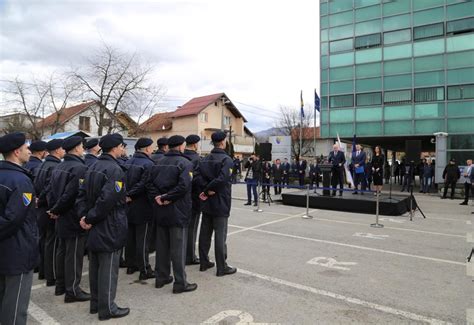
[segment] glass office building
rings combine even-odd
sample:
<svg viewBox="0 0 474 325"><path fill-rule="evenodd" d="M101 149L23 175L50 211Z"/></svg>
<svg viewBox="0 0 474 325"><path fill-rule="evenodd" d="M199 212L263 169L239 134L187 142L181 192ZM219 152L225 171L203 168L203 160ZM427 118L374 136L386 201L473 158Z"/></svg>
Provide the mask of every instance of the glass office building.
<svg viewBox="0 0 474 325"><path fill-rule="evenodd" d="M474 0L320 0L320 16L321 136L351 139L355 133L362 143L380 144L391 150L403 151L405 139L422 139L423 150L434 151L434 132L447 132L447 159L454 157L460 161L474 157Z"/></svg>

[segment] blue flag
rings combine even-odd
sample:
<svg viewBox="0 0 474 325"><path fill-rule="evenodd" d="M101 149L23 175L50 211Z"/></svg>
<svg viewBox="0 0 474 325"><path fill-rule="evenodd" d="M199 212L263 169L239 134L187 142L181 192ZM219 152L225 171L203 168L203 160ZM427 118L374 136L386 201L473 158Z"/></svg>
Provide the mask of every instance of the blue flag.
<svg viewBox="0 0 474 325"><path fill-rule="evenodd" d="M302 89L300 94L301 110L301 118L304 118L304 104L303 100Z"/></svg>
<svg viewBox="0 0 474 325"><path fill-rule="evenodd" d="M315 108L319 113L320 111L320 99L317 93L316 88L315 91Z"/></svg>

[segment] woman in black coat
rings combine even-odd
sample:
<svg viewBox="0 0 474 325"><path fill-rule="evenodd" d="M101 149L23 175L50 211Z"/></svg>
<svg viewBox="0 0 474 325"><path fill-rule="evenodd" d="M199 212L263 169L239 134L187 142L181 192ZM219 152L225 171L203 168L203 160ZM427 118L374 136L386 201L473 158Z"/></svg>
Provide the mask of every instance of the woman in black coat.
<svg viewBox="0 0 474 325"><path fill-rule="evenodd" d="M372 159L371 166L372 164L372 175L373 181L375 188L376 193L373 194L377 196L377 192L380 193L382 189L383 185L383 176L384 164L385 160L381 150L380 146L376 146L375 149L375 153Z"/></svg>

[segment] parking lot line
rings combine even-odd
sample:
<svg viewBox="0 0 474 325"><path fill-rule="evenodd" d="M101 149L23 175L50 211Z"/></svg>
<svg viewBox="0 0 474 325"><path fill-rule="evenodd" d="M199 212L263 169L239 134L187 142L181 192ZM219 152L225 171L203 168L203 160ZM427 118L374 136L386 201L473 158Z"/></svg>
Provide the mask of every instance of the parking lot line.
<svg viewBox="0 0 474 325"><path fill-rule="evenodd" d="M449 260L417 255L399 252L386 250L363 246L331 241L319 239L300 236L270 231L259 229L242 227L233 225L228 225L237 228L241 228L241 231L236 231L229 234L234 234L243 231L252 231L280 236L284 237L297 239L328 244L346 247L377 252L382 253L415 258L437 262L445 263L449 264L458 265L465 267L467 265L463 262L460 262Z"/></svg>
<svg viewBox="0 0 474 325"><path fill-rule="evenodd" d="M374 303L351 297L346 296L328 291L319 289L304 285L287 281L285 280L253 272L239 268L238 272L243 274L263 280L282 285L304 291L346 302L347 303L354 304L387 313L416 321L426 322L430 324L450 324L449 322L416 314L411 312L400 310L395 308Z"/></svg>

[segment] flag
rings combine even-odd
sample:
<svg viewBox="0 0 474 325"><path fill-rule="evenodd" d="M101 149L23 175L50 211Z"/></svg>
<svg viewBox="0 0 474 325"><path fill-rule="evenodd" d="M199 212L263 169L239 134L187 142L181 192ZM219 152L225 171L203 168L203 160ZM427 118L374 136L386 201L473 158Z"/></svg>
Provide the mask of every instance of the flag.
<svg viewBox="0 0 474 325"><path fill-rule="evenodd" d="M302 89L300 94L301 110L301 118L304 118L304 104L303 100Z"/></svg>
<svg viewBox="0 0 474 325"><path fill-rule="evenodd" d="M356 134L353 135L352 146L352 153L356 152Z"/></svg>
<svg viewBox="0 0 474 325"><path fill-rule="evenodd" d="M319 112L320 112L320 99L317 93L317 91L315 88L315 110Z"/></svg>

